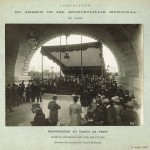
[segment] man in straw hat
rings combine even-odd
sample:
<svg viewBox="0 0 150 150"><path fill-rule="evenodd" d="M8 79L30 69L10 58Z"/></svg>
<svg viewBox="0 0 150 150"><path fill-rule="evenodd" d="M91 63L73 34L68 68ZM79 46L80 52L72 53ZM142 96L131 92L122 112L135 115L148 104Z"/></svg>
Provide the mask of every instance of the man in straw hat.
<svg viewBox="0 0 150 150"><path fill-rule="evenodd" d="M57 95L55 95L52 97L52 101L50 101L48 105L48 109L50 110L50 118L49 116L51 124L52 126L56 126L58 121L58 109L62 108L56 103L57 97Z"/></svg>
<svg viewBox="0 0 150 150"><path fill-rule="evenodd" d="M116 111L116 113L117 125L119 125L120 127L121 123L121 118L124 112L124 110L122 106L121 104L120 106L120 100L118 96L115 96L111 98L113 102L114 107Z"/></svg>

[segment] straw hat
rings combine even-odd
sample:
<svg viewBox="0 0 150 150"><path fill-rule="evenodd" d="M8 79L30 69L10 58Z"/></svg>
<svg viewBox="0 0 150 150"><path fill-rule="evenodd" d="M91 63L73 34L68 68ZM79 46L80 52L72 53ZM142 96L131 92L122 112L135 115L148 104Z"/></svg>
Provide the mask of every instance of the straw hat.
<svg viewBox="0 0 150 150"><path fill-rule="evenodd" d="M99 98L104 99L105 99L105 96L103 95Z"/></svg>
<svg viewBox="0 0 150 150"><path fill-rule="evenodd" d="M133 108L134 106L134 105L133 101L128 101L125 105L130 108Z"/></svg>
<svg viewBox="0 0 150 150"><path fill-rule="evenodd" d="M115 96L111 98L113 102L120 102L120 100L118 96Z"/></svg>
<svg viewBox="0 0 150 150"><path fill-rule="evenodd" d="M102 101L102 103L109 103L111 101L107 98L104 98Z"/></svg>

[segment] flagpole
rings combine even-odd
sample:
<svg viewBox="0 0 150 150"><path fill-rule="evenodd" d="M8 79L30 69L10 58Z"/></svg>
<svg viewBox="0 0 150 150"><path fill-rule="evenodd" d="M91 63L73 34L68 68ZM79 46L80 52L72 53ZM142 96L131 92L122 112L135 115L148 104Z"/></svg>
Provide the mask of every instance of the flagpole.
<svg viewBox="0 0 150 150"><path fill-rule="evenodd" d="M103 65L104 65L103 58L103 52L102 45L101 43L99 48L100 50L100 55L99 53L101 64L101 75L103 78L104 74L104 70Z"/></svg>
<svg viewBox="0 0 150 150"><path fill-rule="evenodd" d="M102 67L102 78L104 76L104 72L103 68L104 70L103 65L104 65L103 60L103 50L101 45L101 51L102 55L101 53L102 57L101 55Z"/></svg>
<svg viewBox="0 0 150 150"><path fill-rule="evenodd" d="M83 59L82 46L82 34L81 36L81 83L83 80L83 61L82 63Z"/></svg>
<svg viewBox="0 0 150 150"><path fill-rule="evenodd" d="M61 86L61 50L60 52L60 88ZM61 35L60 37L60 47L61 45Z"/></svg>
<svg viewBox="0 0 150 150"><path fill-rule="evenodd" d="M42 83L43 81L43 53L42 55L41 63L42 73Z"/></svg>

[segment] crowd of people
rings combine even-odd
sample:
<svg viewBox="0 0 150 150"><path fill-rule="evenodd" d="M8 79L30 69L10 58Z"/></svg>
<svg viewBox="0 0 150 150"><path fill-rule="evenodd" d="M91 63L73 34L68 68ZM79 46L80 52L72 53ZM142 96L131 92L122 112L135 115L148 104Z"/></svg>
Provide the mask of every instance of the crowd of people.
<svg viewBox="0 0 150 150"><path fill-rule="evenodd" d="M46 79L38 81L34 80L30 81L25 87L24 81L18 85L14 83L12 85L8 84L6 88L6 107L13 113L13 107L17 107L21 104L25 102L42 102L41 95L48 90L47 89L46 85L50 85L56 95L57 88L60 88L60 84L70 87L76 87L77 89L75 95L73 98L74 104L70 105L69 112L71 120L70 125L120 125L139 125L140 123L138 114L136 111L139 107L133 95L131 96L128 90L123 90L121 86L120 88L117 84L113 79L107 78L103 78L102 76L92 75L85 75L81 78L77 76L68 76L55 79L48 80ZM64 106L59 106L56 102L57 97L53 97L53 101L48 105L48 109L50 109L50 121L52 125L57 125L58 121L58 114L57 110ZM36 117L42 113L42 118L44 116L39 106L37 112ZM78 99L80 99L80 104L77 103Z"/></svg>
<svg viewBox="0 0 150 150"><path fill-rule="evenodd" d="M36 100L37 102L42 101L41 96L42 94L47 93L53 93L57 94L57 90L58 91L61 89L59 88L65 87L74 88L74 87L78 90L77 93L79 93L82 85L87 85L90 89L90 91L94 91L90 94L93 94L97 92L97 86L98 86L103 82L99 82L103 79L99 76L95 75L84 75L81 80L81 78L80 76L72 75L67 75L64 77L62 77L51 79L46 78L42 80L43 79L36 79L30 80L28 84L26 86L23 80L20 84L12 83L14 84L8 84L6 87L6 108L7 108L11 111L9 112L13 112L12 107L16 107L25 102L30 102L30 101L34 102L36 98Z"/></svg>
<svg viewBox="0 0 150 150"><path fill-rule="evenodd" d="M19 85L14 83L12 85L10 84L7 85L6 90L6 109L9 109L10 112L14 112L13 107L17 107L21 104L25 102L31 102L29 101L36 102L34 101L41 102L42 102L41 95L42 94L41 85L38 83L37 83L34 81L28 83L26 87L23 80Z"/></svg>
<svg viewBox="0 0 150 150"><path fill-rule="evenodd" d="M82 85L86 85L89 84L93 86L94 85L96 85L101 84L102 78L101 76L95 75L91 75L87 74L82 76L82 77L78 75L73 74L71 75L66 75L63 77L64 76L52 78L44 78L43 80L41 79L32 79L35 81L39 83L42 87L44 92L49 93L57 93L57 90L62 87L77 88L78 88ZM104 78L103 79L104 81Z"/></svg>
<svg viewBox="0 0 150 150"><path fill-rule="evenodd" d="M70 105L69 110L70 117L71 121L70 121L69 125L73 126L88 125L92 125L92 126L96 125L113 126L131 126L140 125L140 122L138 113L136 112L139 108L140 107L136 101L134 95L129 95L129 91L127 90L123 91L122 87L118 87L116 82L114 80L97 76L91 76L87 75L83 78L82 79L82 83L80 79L79 82L78 89L75 94L74 96L73 94L73 99L74 103ZM54 98L53 96L53 101L49 103L48 108L49 110L50 108L50 118L49 116L50 125L57 125L58 121L58 110L64 106L60 106L56 103L57 97L56 95ZM40 111L43 115L43 113L40 107L39 106L38 115ZM33 120L36 122L35 124L39 125L38 121ZM81 103L77 103L79 98ZM35 119L36 117L37 119L37 113L36 115Z"/></svg>

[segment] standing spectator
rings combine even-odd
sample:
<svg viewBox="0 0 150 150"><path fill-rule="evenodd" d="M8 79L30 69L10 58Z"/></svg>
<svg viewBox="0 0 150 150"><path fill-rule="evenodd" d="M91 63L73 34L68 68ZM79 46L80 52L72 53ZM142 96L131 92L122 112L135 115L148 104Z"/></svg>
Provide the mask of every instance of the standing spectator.
<svg viewBox="0 0 150 150"><path fill-rule="evenodd" d="M131 97L129 95L129 90L125 90L125 102L128 103L126 102L131 101Z"/></svg>
<svg viewBox="0 0 150 150"><path fill-rule="evenodd" d="M30 89L30 85L28 84L25 91L26 91L26 101L29 102L30 102L30 98L31 96L30 91L31 93Z"/></svg>
<svg viewBox="0 0 150 150"><path fill-rule="evenodd" d="M85 86L84 89L82 93L81 94L80 100L82 108L82 117L84 120L86 124L87 110L89 107L92 101L91 95L89 93L87 88Z"/></svg>
<svg viewBox="0 0 150 150"><path fill-rule="evenodd" d="M21 82L22 87L25 87L24 80L22 80L22 84Z"/></svg>
<svg viewBox="0 0 150 150"><path fill-rule="evenodd" d="M19 103L22 103L23 101L23 94L22 85L20 84L19 83L18 92Z"/></svg>
<svg viewBox="0 0 150 150"><path fill-rule="evenodd" d="M23 97L22 95L23 101L24 102L26 102L26 90L24 88L23 93Z"/></svg>
<svg viewBox="0 0 150 150"><path fill-rule="evenodd" d="M52 102L51 100L48 105L48 109L50 110L50 116L49 114L50 118L49 116L50 120L52 126L56 126L58 121L58 109L62 108L56 103L57 97L55 94L52 98Z"/></svg>
<svg viewBox="0 0 150 150"><path fill-rule="evenodd" d="M9 83L6 89L6 108L7 108L11 111L9 112L14 112L12 109L11 102L12 104L12 96L11 85Z"/></svg>
<svg viewBox="0 0 150 150"><path fill-rule="evenodd" d="M19 96L18 87L20 87L16 84L15 88L16 90L16 104L18 107L20 103L19 102Z"/></svg>
<svg viewBox="0 0 150 150"><path fill-rule="evenodd" d="M36 92L35 87L35 83L33 81L30 88L31 90L31 99L33 103L35 100L35 90Z"/></svg>
<svg viewBox="0 0 150 150"><path fill-rule="evenodd" d="M22 102L25 102L26 100L25 88L24 79L21 84L21 88L22 98Z"/></svg>
<svg viewBox="0 0 150 150"><path fill-rule="evenodd" d="M39 102L40 99L40 102L42 102L41 95L41 88L39 84L36 84L35 87L35 97L37 98L37 102Z"/></svg>
<svg viewBox="0 0 150 150"><path fill-rule="evenodd" d="M120 101L118 96L114 96L116 97L112 97L114 107L116 111L116 115L117 123L118 126L121 125L121 116L122 116L124 111L122 106L120 105Z"/></svg>
<svg viewBox="0 0 150 150"><path fill-rule="evenodd" d="M134 107L134 103L132 101L128 101L126 104L126 110L122 117L122 119L123 125L128 126L135 126L139 125L139 117L137 113L138 112L133 111Z"/></svg>
<svg viewBox="0 0 150 150"><path fill-rule="evenodd" d="M106 108L106 121L105 125L112 126L113 126L117 125L116 112L115 108L114 107L111 103L109 99L107 98L106 97L103 101L104 104Z"/></svg>
<svg viewBox="0 0 150 150"><path fill-rule="evenodd" d="M16 106L17 96L16 86L14 82L12 85L11 91L12 95L12 106Z"/></svg>
<svg viewBox="0 0 150 150"><path fill-rule="evenodd" d="M75 95L74 94L73 99L74 103L70 105L69 112L71 119L70 126L80 126L81 124L81 117L82 109L81 105L77 104L78 99L79 97Z"/></svg>
<svg viewBox="0 0 150 150"><path fill-rule="evenodd" d="M95 110L94 111L94 119L93 120L95 124L100 125L104 125L105 119L105 115L104 117L105 113L105 108L102 104L100 100L98 104L99 105L97 105Z"/></svg>

